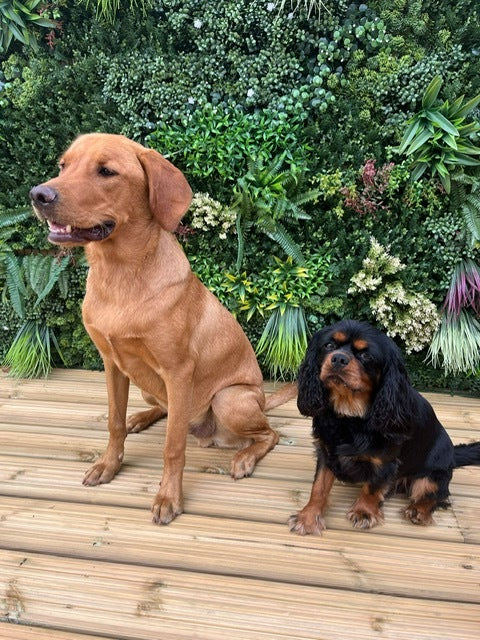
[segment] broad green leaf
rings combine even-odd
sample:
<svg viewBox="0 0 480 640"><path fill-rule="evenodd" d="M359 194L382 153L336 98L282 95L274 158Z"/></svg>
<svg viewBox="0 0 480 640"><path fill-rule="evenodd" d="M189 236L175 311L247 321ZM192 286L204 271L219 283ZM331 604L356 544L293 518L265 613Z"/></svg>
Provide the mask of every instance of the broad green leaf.
<svg viewBox="0 0 480 640"><path fill-rule="evenodd" d="M414 169L411 174L410 178L412 182L418 180L425 172L428 166L426 163L419 163Z"/></svg>
<svg viewBox="0 0 480 640"><path fill-rule="evenodd" d="M450 147L455 150L459 150L458 149L456 138L449 133L444 133L442 137L442 138L446 143Z"/></svg>
<svg viewBox="0 0 480 640"><path fill-rule="evenodd" d="M459 118L463 118L475 108L480 102L480 95L473 98L466 103L459 109L454 113L451 114L452 117Z"/></svg>
<svg viewBox="0 0 480 640"><path fill-rule="evenodd" d="M472 122L467 124L457 127L459 131L462 136L466 136L476 132L480 131L480 124L476 122Z"/></svg>
<svg viewBox="0 0 480 640"><path fill-rule="evenodd" d="M466 140L458 144L458 151L459 151L468 155L480 155L480 147L478 147L471 143L467 140Z"/></svg>
<svg viewBox="0 0 480 640"><path fill-rule="evenodd" d="M414 120L407 128L399 146L397 149L398 153L403 153L413 139L417 133L420 126L419 120Z"/></svg>
<svg viewBox="0 0 480 640"><path fill-rule="evenodd" d="M480 166L480 160L477 160L467 155L462 153L460 153L456 154L457 164L465 166Z"/></svg>
<svg viewBox="0 0 480 640"><path fill-rule="evenodd" d="M441 173L439 173L440 180L447 194L450 194L451 188L451 183L450 176L447 171L447 174L445 175Z"/></svg>
<svg viewBox="0 0 480 640"><path fill-rule="evenodd" d="M436 162L434 166L435 166L436 169L441 176L449 176L449 173L447 169L442 161L438 161L440 162Z"/></svg>
<svg viewBox="0 0 480 640"><path fill-rule="evenodd" d="M425 111L425 113L431 122L445 131L455 136L459 135L458 129L438 111Z"/></svg>
<svg viewBox="0 0 480 640"><path fill-rule="evenodd" d="M410 155L417 150L424 144L432 137L432 132L423 130L413 141L411 145L406 152L406 156Z"/></svg>
<svg viewBox="0 0 480 640"><path fill-rule="evenodd" d="M438 96L443 81L441 76L435 76L430 83L425 92L422 101L422 105L424 109L429 109L434 103Z"/></svg>

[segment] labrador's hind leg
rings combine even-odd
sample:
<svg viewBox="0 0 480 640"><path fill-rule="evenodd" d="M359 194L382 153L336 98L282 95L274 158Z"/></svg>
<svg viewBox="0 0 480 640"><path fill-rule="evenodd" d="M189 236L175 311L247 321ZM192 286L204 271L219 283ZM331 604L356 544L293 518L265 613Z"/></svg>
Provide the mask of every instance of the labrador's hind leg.
<svg viewBox="0 0 480 640"><path fill-rule="evenodd" d="M153 408L134 413L127 419L127 433L137 433L142 431L152 425L153 423L167 415L166 409L160 405L155 397L142 391L142 396L147 403L152 405Z"/></svg>
<svg viewBox="0 0 480 640"><path fill-rule="evenodd" d="M257 387L245 385L235 385L221 390L214 397L212 401L212 409L216 419L223 429L227 430L237 439L239 447L243 447L234 456L231 467L231 474L233 478L238 479L249 476L253 473L256 463L275 447L279 439L278 434L271 428L263 410L264 398L262 390Z"/></svg>

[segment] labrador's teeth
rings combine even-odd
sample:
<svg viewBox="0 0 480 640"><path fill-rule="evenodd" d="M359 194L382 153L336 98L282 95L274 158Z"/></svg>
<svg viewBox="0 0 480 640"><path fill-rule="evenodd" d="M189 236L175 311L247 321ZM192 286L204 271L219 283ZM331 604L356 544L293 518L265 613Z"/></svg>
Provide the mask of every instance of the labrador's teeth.
<svg viewBox="0 0 480 640"><path fill-rule="evenodd" d="M68 234L70 234L72 230L72 226L71 225L67 225L65 228L65 232Z"/></svg>

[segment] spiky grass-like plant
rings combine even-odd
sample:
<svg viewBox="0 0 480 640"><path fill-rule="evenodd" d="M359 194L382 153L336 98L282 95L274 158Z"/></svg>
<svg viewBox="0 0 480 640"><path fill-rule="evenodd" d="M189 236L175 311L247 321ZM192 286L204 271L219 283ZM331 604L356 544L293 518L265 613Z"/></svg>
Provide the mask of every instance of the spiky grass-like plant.
<svg viewBox="0 0 480 640"><path fill-rule="evenodd" d="M94 5L96 9L97 16L108 22L113 23L117 17L117 12L124 8L125 3L118 0L81 0L79 1L87 7ZM134 12L139 6L143 12L153 5L152 0L130 0L129 5L130 12Z"/></svg>
<svg viewBox="0 0 480 640"><path fill-rule="evenodd" d="M264 355L264 361L274 379L289 377L296 374L306 351L308 340L308 329L304 311L302 307L290 305L275 308L266 325L262 335L257 345L256 352L258 356Z"/></svg>
<svg viewBox="0 0 480 640"><path fill-rule="evenodd" d="M303 5L308 17L315 14L320 17L322 9L329 11L328 10L325 4L322 0L291 0L288 3L287 0L277 0L275 4L278 7L279 13L285 11L285 6L288 5L290 10L292 14L294 13Z"/></svg>
<svg viewBox="0 0 480 640"><path fill-rule="evenodd" d="M480 316L480 268L472 259L464 259L457 264L453 272L450 286L446 298L444 307L447 313L455 318L459 316L461 310L469 307L472 308L476 315Z"/></svg>
<svg viewBox="0 0 480 640"><path fill-rule="evenodd" d="M14 377L25 378L46 377L50 372L52 367L51 346L52 342L63 361L59 345L53 332L46 326L33 321L27 321L22 325L5 357L4 363L9 369L9 374Z"/></svg>
<svg viewBox="0 0 480 640"><path fill-rule="evenodd" d="M434 336L427 356L435 367L443 366L445 372L478 374L480 370L480 324L472 314L462 309L456 318L451 314L444 314L441 325Z"/></svg>

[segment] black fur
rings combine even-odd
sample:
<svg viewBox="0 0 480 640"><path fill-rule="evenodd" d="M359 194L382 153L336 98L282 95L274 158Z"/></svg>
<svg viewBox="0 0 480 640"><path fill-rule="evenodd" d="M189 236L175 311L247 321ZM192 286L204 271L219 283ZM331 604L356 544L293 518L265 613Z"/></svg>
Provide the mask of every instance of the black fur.
<svg viewBox="0 0 480 640"><path fill-rule="evenodd" d="M298 377L298 408L302 414L313 417L313 430L318 456L316 478L320 469L327 468L341 481L349 483L365 483L371 495L378 490L386 493L397 486L408 489L416 479L426 479L438 487L436 491L427 494L432 503L431 512L437 507L445 505L449 494L449 484L454 467L480 463L480 443L454 446L429 403L410 384L400 350L390 338L367 323L350 320L345 320L317 332L311 340ZM331 403L331 389L320 380L320 371L325 358L332 357L332 352L346 354L347 358L355 359L354 365L371 381L371 389L367 395L364 414L357 418L337 414ZM296 523L298 516L292 516L291 528L301 533L319 532L301 529ZM338 343L331 337L340 333L348 338ZM368 344L366 349L356 349L353 344Z"/></svg>

